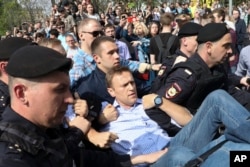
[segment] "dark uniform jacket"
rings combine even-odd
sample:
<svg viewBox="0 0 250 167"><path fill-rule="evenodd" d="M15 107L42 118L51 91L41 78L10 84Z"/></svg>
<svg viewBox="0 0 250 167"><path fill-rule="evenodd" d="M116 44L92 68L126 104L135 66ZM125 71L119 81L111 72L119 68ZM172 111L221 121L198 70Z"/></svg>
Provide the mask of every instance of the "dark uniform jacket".
<svg viewBox="0 0 250 167"><path fill-rule="evenodd" d="M164 97L176 103L184 106L191 110L192 113L194 114L202 102L208 94L214 90L219 89L224 89L236 99L243 105L250 110L249 106L250 96L248 92L237 89L235 84L239 83L239 78L234 75L229 75L222 64L216 66L212 68L208 67L198 54L196 54L185 62L176 64L170 73L166 80L165 84L161 86L161 88L156 92Z"/></svg>
<svg viewBox="0 0 250 167"><path fill-rule="evenodd" d="M2 116L2 120L0 123L0 167L73 167L72 159L74 158L77 164L77 166L82 162L80 166L95 167L109 166L118 167L127 167L131 166L130 157L129 155L118 155L113 152L101 152L91 150L79 149L78 144L83 137L83 135L80 130L76 129L68 131L62 131L62 129L47 129L45 132L38 127L16 113L11 108L7 107L4 112Z"/></svg>
<svg viewBox="0 0 250 167"><path fill-rule="evenodd" d="M45 132L36 126L19 115L11 109L8 106L2 115L2 119L0 123L1 136L0 139L0 166L3 167L40 167L71 167L73 162L71 158L65 143L63 139L59 136L59 132L56 130L48 130Z"/></svg>
<svg viewBox="0 0 250 167"><path fill-rule="evenodd" d="M0 80L0 118L1 120L1 115L4 110L6 107L7 106L8 106L10 102L9 98L10 98L8 87L8 85L4 83L4 82Z"/></svg>

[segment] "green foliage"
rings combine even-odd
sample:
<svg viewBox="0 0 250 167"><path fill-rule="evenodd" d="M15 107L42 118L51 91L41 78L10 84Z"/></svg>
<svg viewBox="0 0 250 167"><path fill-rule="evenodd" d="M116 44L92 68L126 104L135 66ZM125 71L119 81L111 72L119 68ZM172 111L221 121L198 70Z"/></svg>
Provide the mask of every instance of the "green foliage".
<svg viewBox="0 0 250 167"><path fill-rule="evenodd" d="M26 18L25 16L25 12L22 8L17 2L16 0L0 0L0 34L5 34L6 30L10 30L16 25L21 25L22 21Z"/></svg>

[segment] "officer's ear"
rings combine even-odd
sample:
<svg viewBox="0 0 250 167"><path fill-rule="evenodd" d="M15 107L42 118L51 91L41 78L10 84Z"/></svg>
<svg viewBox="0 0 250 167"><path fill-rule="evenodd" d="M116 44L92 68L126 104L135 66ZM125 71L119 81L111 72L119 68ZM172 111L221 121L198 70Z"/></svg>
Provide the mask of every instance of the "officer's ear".
<svg viewBox="0 0 250 167"><path fill-rule="evenodd" d="M14 95L19 101L25 105L28 104L28 100L26 94L27 88L28 87L23 84L16 84L14 87Z"/></svg>
<svg viewBox="0 0 250 167"><path fill-rule="evenodd" d="M213 46L213 43L209 41L205 43L205 45L207 49L207 53L210 54Z"/></svg>
<svg viewBox="0 0 250 167"><path fill-rule="evenodd" d="M6 73L5 69L7 65L7 62L5 61L0 61L0 69L1 73Z"/></svg>

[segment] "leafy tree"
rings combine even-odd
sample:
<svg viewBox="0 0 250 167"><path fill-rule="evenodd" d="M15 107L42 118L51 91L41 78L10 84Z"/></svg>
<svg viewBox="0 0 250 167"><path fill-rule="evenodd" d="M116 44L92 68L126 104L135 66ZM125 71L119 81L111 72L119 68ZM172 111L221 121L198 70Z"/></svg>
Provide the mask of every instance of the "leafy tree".
<svg viewBox="0 0 250 167"><path fill-rule="evenodd" d="M22 22L25 17L25 13L22 9L22 7L18 4L16 0L0 0L0 5L1 3L0 10L0 23L1 21L0 28L0 33L3 34L4 34L6 30L11 30L12 27L14 27L14 25L21 25Z"/></svg>

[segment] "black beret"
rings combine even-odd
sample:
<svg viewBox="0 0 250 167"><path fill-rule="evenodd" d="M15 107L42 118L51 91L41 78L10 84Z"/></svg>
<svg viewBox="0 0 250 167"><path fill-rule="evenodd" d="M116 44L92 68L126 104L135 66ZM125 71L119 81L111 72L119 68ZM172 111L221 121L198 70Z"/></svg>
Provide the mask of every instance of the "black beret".
<svg viewBox="0 0 250 167"><path fill-rule="evenodd" d="M13 53L20 48L28 45L32 43L32 42L26 39L18 37L10 37L12 38L7 38L1 41L0 42L0 60L9 60L11 54Z"/></svg>
<svg viewBox="0 0 250 167"><path fill-rule="evenodd" d="M213 42L218 40L224 36L225 34L229 33L229 32L228 28L227 28L225 23L209 23L207 24L200 30L198 35L197 40L199 44L204 43L209 41Z"/></svg>
<svg viewBox="0 0 250 167"><path fill-rule="evenodd" d="M199 24L191 22L187 22L189 23L184 24L180 29L178 33L178 37L180 38L185 37L198 35L199 30L203 27Z"/></svg>
<svg viewBox="0 0 250 167"><path fill-rule="evenodd" d="M46 47L38 46L26 46L19 49L14 53L12 54L6 67L6 69L7 73L11 76L23 78L34 78L42 76L51 73L51 72L61 70L68 71L71 67L72 62L71 59L67 58L58 52L52 49Z"/></svg>

